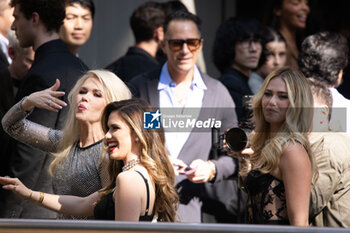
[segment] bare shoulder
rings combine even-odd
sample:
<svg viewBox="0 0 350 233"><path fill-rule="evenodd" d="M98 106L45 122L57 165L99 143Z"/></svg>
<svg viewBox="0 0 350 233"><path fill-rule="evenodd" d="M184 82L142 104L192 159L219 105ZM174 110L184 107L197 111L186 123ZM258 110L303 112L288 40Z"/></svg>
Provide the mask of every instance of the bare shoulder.
<svg viewBox="0 0 350 233"><path fill-rule="evenodd" d="M307 152L305 148L301 143L293 141L290 141L286 143L283 148L283 154L282 158L285 157L294 157L299 155L304 156L302 155L307 155Z"/></svg>
<svg viewBox="0 0 350 233"><path fill-rule="evenodd" d="M135 185L138 185L144 182L141 176L135 171L126 171L118 174L116 181L116 185L120 187L120 186L125 187L135 187Z"/></svg>
<svg viewBox="0 0 350 233"><path fill-rule="evenodd" d="M283 153L280 162L280 166L283 171L284 169L285 168L291 168L295 167L296 168L300 168L310 163L309 156L306 150L302 144L297 142L290 141L284 145L283 149Z"/></svg>

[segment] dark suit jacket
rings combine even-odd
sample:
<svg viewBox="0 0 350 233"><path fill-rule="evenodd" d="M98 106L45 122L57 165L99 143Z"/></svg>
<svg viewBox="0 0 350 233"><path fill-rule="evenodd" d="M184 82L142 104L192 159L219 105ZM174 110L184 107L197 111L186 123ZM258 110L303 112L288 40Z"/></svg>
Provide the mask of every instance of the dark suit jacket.
<svg viewBox="0 0 350 233"><path fill-rule="evenodd" d="M61 40L52 40L40 46L36 51L35 58L31 68L24 79L17 94L17 101L18 101L34 92L45 89L53 85L56 79L60 79L61 83L59 90L65 91L66 95L62 99L68 104L67 98L68 94L77 81L87 69L86 65L78 58L72 54ZM17 141L13 140L12 144L10 172L8 175L19 178L28 188L52 193L52 189L51 178L48 173L47 169L52 159L51 155ZM0 210L0 217L43 218L51 218L57 216L53 212L47 211L42 208L39 211L35 205L28 202L23 203L11 193L7 191L6 200L6 207L0 208L6 211ZM69 107L66 107L57 113L46 110L35 108L28 118L29 120L51 128L62 129Z"/></svg>
<svg viewBox="0 0 350 233"><path fill-rule="evenodd" d="M14 105L15 101L13 86L14 84L9 71L7 67L5 68L0 69L0 121L2 118L9 109ZM10 136L6 134L6 133L3 129L2 125L0 123L0 140L1 144L0 149L0 176L4 176L4 175L8 174L9 164L9 148Z"/></svg>
<svg viewBox="0 0 350 233"><path fill-rule="evenodd" d="M5 68L9 66L9 65L6 55L2 52L4 51L0 50L0 69L3 68Z"/></svg>
<svg viewBox="0 0 350 233"><path fill-rule="evenodd" d="M186 222L201 222L201 213L202 201L205 199L211 199L218 200L229 209L232 201L231 197L236 195L236 191L231 180L226 189L219 191L224 193L218 193L217 184L234 175L237 169L235 159L224 155L213 161L217 169L217 173L215 183L195 184L191 182L183 175L177 176L175 182L176 187L180 196L180 204L178 213L181 221ZM202 73L203 80L207 88L204 94L202 108L198 119L203 119L214 118L217 120L221 120L222 124L221 132L237 125L237 118L234 110L235 106L226 88L218 81ZM183 160L186 164L190 164L194 159L201 159L205 161L210 159L211 141L211 132L192 132L179 154L178 159ZM135 77L129 82L129 86L134 96L145 99L154 107L159 107L159 93L157 89L161 70L158 70ZM203 108L206 108L204 112Z"/></svg>
<svg viewBox="0 0 350 233"><path fill-rule="evenodd" d="M133 47L129 47L129 48L126 54L105 68L115 73L119 77L126 83L136 76L140 74L154 70L160 67L159 62L147 52L141 48Z"/></svg>

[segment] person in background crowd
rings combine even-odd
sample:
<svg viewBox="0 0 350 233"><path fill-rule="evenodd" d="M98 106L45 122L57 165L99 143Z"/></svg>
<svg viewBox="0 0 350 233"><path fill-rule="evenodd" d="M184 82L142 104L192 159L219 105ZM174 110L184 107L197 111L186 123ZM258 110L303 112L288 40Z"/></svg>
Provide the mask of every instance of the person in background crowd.
<svg viewBox="0 0 350 233"><path fill-rule="evenodd" d="M24 78L19 89L16 98L16 102L36 91L45 89L49 87L54 83L56 79L60 79L61 83L60 89L68 93L79 78L88 69L83 62L69 51L67 47L59 38L58 32L62 24L65 17L65 2L60 0L11 0L11 6L15 8L13 15L15 19L11 27L16 33L20 46L25 48L32 47L35 52L35 58L32 67ZM17 141L11 139L11 152L7 155L10 160L8 176L14 177L18 177L29 187L44 191L52 191L52 187L51 178L48 173L48 166L51 162L51 155ZM10 192L1 191L0 196L3 196L6 201L0 210L0 217L15 218L55 218L56 214L52 212L41 209L32 204L23 202L17 197ZM27 119L50 128L61 129L66 118L68 108L64 108L56 112L51 112L45 109L41 109L35 108ZM67 98L65 95L62 99L66 102ZM46 100L49 105L53 102Z"/></svg>
<svg viewBox="0 0 350 233"><path fill-rule="evenodd" d="M287 61L286 65L295 69L298 69L298 61L300 45L303 39L301 34L302 30L306 28L307 18L310 12L310 8L308 5L308 0L271 0L266 4L267 8L265 11L265 25L269 26L280 32L286 41L287 47Z"/></svg>
<svg viewBox="0 0 350 233"><path fill-rule="evenodd" d="M330 122L331 131L342 132L346 132L350 137L350 101L341 95L336 89L340 84L342 82L343 72L348 63L348 43L345 37L338 33L326 32L319 32L309 36L303 40L299 63L300 70L303 72L306 77L313 78L326 83L332 93L333 103L332 109L333 113Z"/></svg>
<svg viewBox="0 0 350 233"><path fill-rule="evenodd" d="M313 107L313 97L306 79L301 72L286 68L280 68L267 76L260 90L253 99L255 129L251 136L250 141L251 148L232 154L239 157L240 165L240 173L244 179L244 187L248 194L248 222L255 224L274 224L304 226L308 226L309 212L309 205L311 185L317 178L316 166L308 137L312 127Z"/></svg>
<svg viewBox="0 0 350 233"><path fill-rule="evenodd" d="M235 106L226 88L218 81L200 72L196 65L198 53L202 49L203 43L200 32L200 20L197 16L185 11L176 11L170 15L165 24L164 30L165 36L160 45L167 56L167 62L159 69L133 78L128 84L134 96L146 99L153 106L164 110L167 108L180 114L193 110L201 110L198 114L191 114L200 120L207 120L211 118L221 121L221 132L238 124L234 110ZM195 129L187 132L171 132L166 129L165 133L166 145L176 172L175 184L180 197L179 212L179 220L183 222L235 222L234 214L237 214L237 203L236 196L232 193L237 192L237 183L231 180L227 181L223 180L236 174L236 164L234 159L224 155L214 157L211 153L211 135L210 130L199 132ZM184 171L187 166L189 171Z"/></svg>
<svg viewBox="0 0 350 233"><path fill-rule="evenodd" d="M65 214L81 216L93 216L97 219L125 221L147 221L158 220L164 222L171 222L175 221L178 197L173 186L175 175L164 144L164 135L162 130L143 130L143 113L152 109L146 101L135 99L131 99L108 104L103 112L102 119L103 130L105 134L105 144L110 158L109 165L110 184L86 197L80 197L68 195L56 195L33 191L24 186L18 179L0 177L0 182L4 188L10 190L22 198L55 211Z"/></svg>
<svg viewBox="0 0 350 233"><path fill-rule="evenodd" d="M286 43L284 39L280 34L280 33L271 28L266 27L263 34L263 40L264 44L262 52L256 71L253 71L248 81L248 83L253 93L256 94L259 90L265 78L269 74L273 71L282 67L286 65L287 52Z"/></svg>
<svg viewBox="0 0 350 233"><path fill-rule="evenodd" d="M93 25L93 20L95 12L95 8L93 0L66 0L66 5L65 9L66 11L66 15L64 20L59 32L59 35L62 41L67 44L68 48L73 54L77 55L79 47L83 45L87 42L90 37L91 32Z"/></svg>
<svg viewBox="0 0 350 233"><path fill-rule="evenodd" d="M8 49L9 43L8 36L9 30L10 32L11 25L14 19L12 15L13 11L13 7L10 6L10 0L0 0L0 68L6 67L12 62L11 58L8 53Z"/></svg>
<svg viewBox="0 0 350 233"><path fill-rule="evenodd" d="M35 108L39 108L54 111L59 111L64 104L59 98L65 93L56 91L59 86L58 80L54 86L45 90L33 93L15 105L4 117L2 121L3 127L9 135L21 142L46 152L51 152L55 154L55 159L50 165L50 172L52 176L53 193L63 195L73 195L83 197L87 196L107 185L108 181L106 159L102 153L104 135L100 121L101 115L104 108L108 103L131 98L131 93L124 83L116 76L112 72L101 70L91 70L79 79L68 96L70 107L65 127L63 131L48 128L43 125L36 124L26 119L31 111ZM57 218L72 218L72 216L60 215ZM50 99L50 103L46 102Z"/></svg>
<svg viewBox="0 0 350 233"><path fill-rule="evenodd" d="M135 9L130 18L130 25L135 38L135 46L129 47L126 54L106 67L106 69L110 70L123 79L122 80L127 83L134 76L159 68L160 65L156 58L156 54L159 47L159 42L164 38L163 26L166 16L162 4L155 2L146 2Z"/></svg>
<svg viewBox="0 0 350 233"><path fill-rule="evenodd" d="M253 70L257 67L262 50L262 33L263 27L256 19L247 19L231 18L224 21L219 27L217 31L213 47L213 57L214 63L221 73L221 77L218 79L227 87L236 106L236 111L240 125L247 120L242 107L243 97L244 96L253 94L248 84L249 78Z"/></svg>
<svg viewBox="0 0 350 233"><path fill-rule="evenodd" d="M34 58L34 52L32 48L24 48L20 47L14 31L10 30L8 34L9 41L9 45L8 52L13 62L7 67L0 69L0 119L2 119L5 114L15 103L15 97L21 82L27 73L31 66L33 62ZM10 153L9 146L10 138L3 130L2 126L0 124L0 140L2 144L0 155L0 175L5 175L8 171L9 160L8 155Z"/></svg>
<svg viewBox="0 0 350 233"><path fill-rule="evenodd" d="M331 132L329 126L329 122L332 112L332 95L327 86L319 80L312 78L308 78L314 101L314 113L313 130L309 137L310 143L312 144L316 163L318 168L318 180L312 187L311 191L310 212L310 221L311 225L319 227L350 227L350 209L349 205L350 199L350 139L344 134L337 132Z"/></svg>

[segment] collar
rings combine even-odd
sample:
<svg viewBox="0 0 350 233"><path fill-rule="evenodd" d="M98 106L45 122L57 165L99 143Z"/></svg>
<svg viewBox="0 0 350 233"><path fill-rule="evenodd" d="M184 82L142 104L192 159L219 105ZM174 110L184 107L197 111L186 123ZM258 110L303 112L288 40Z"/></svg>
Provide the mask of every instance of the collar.
<svg viewBox="0 0 350 233"><path fill-rule="evenodd" d="M163 66L161 70L160 77L157 89L160 90L164 89L168 87L174 87L177 85L173 81L169 73L168 68L168 62L166 62ZM197 66L195 64L194 69L193 79L192 83L191 88L195 87L199 88L203 90L206 90L207 88L204 82L201 74Z"/></svg>
<svg viewBox="0 0 350 233"><path fill-rule="evenodd" d="M247 82L248 82L249 79L250 78L239 71L233 68L229 68L225 70L224 74L231 74L237 76L235 77L239 77Z"/></svg>
<svg viewBox="0 0 350 233"><path fill-rule="evenodd" d="M34 61L37 61L44 57L48 54L56 52L68 52L70 55L71 53L65 43L60 40L61 39L55 39L57 40L52 40L45 43L41 45L37 48L35 52L35 56Z"/></svg>

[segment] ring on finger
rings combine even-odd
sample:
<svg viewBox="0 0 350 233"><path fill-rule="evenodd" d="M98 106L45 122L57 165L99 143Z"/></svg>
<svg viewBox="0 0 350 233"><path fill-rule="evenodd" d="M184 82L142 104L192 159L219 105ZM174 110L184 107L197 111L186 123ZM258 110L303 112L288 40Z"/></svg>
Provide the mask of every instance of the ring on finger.
<svg viewBox="0 0 350 233"><path fill-rule="evenodd" d="M14 185L14 187L13 191L16 191L17 185Z"/></svg>
<svg viewBox="0 0 350 233"><path fill-rule="evenodd" d="M47 105L50 105L52 101L53 100L48 99L50 100L47 100Z"/></svg>

